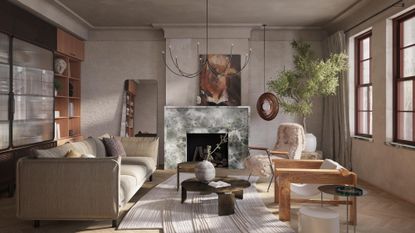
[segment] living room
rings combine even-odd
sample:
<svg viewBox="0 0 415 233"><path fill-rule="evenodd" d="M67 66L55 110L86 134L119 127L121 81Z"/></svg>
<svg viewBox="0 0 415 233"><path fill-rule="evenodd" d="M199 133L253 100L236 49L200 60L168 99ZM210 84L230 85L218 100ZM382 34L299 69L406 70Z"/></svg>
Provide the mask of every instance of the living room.
<svg viewBox="0 0 415 233"><path fill-rule="evenodd" d="M415 147L413 80L415 76L415 0L294 0L290 1L146 0L4 0L0 5L0 232L334 232L415 232L415 185L414 181Z"/></svg>

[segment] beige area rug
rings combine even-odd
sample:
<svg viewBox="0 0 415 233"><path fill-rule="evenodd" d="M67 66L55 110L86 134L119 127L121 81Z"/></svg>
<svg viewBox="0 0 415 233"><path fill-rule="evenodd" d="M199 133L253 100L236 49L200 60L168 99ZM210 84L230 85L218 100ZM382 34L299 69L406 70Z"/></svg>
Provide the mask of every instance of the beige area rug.
<svg viewBox="0 0 415 233"><path fill-rule="evenodd" d="M258 194L254 183L248 188L244 190L244 196L243 200L236 200L235 210L235 214L228 216L218 216L217 198L217 194L201 195L197 192L188 192L186 202L181 205L181 192L176 192L176 174L151 190L136 203L129 211L118 226L118 230L129 229L163 229L163 232L168 233L174 232L179 233L191 233L196 232L209 233L232 233L238 232L255 233L294 233L294 230L287 224L278 220L265 206ZM183 180L194 177L194 174L184 173L179 177ZM245 179L248 177L240 177L239 178Z"/></svg>

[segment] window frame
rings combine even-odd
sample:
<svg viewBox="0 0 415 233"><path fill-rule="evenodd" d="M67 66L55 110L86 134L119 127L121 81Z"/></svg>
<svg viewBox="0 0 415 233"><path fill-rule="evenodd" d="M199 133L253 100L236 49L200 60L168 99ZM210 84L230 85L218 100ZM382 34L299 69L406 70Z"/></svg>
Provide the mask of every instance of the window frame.
<svg viewBox="0 0 415 233"><path fill-rule="evenodd" d="M400 78L403 71L403 62L401 62L401 50L415 46L415 42L409 45L404 46L400 46L403 45L403 22L404 22L415 17L415 10L412 10L398 17L393 20L393 142L415 146L415 86L415 75ZM412 101L412 111L398 110L400 95L399 97L398 84L401 82L407 81L409 80L413 81L412 94L413 92ZM399 126L398 113L401 112L412 112L413 115L412 120L412 141L400 139L398 138L399 130Z"/></svg>
<svg viewBox="0 0 415 233"><path fill-rule="evenodd" d="M355 135L358 136L368 138L373 138L373 95L372 72L371 73L372 66L372 29L354 38L354 44L355 44L354 48L355 76L355 109ZM372 92L371 93L372 97L371 110L359 110L360 102L361 97L359 93L360 88L365 88L363 87L372 88ZM372 130L372 134L364 134L359 132L359 128L361 120L360 121L359 112L366 112L372 114L372 118L368 117L368 125ZM362 74L361 65L363 61L369 61L369 83L361 83ZM361 49L361 42L368 38L370 39L369 46L369 57L363 60L363 53Z"/></svg>

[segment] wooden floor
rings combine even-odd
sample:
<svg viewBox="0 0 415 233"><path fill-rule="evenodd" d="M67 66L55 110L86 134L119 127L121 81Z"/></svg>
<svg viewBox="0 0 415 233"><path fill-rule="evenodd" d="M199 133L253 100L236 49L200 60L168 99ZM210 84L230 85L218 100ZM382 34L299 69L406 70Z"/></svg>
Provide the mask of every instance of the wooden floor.
<svg viewBox="0 0 415 233"><path fill-rule="evenodd" d="M397 198L368 184L360 183L359 185L367 190L368 194L358 199L358 223L356 232L379 233L415 233L415 205L408 203ZM0 233L18 233L22 232L47 233L85 232L102 233L112 232L116 231L111 225L111 221L42 221L40 228L36 229L32 228L32 222L19 220L15 216L15 199L2 196L0 198ZM154 176L153 182L147 182L137 193L126 207L122 211L121 219L131 206L153 187L174 174L174 171L168 171L158 170ZM260 195L268 207L274 214L278 216L278 207L273 202L273 189L266 193L267 183L265 182L257 184L257 188ZM341 216L341 224L342 232L346 232L345 219L345 207L332 207L338 210ZM298 206L293 206L290 225L297 230L297 216ZM128 233L147 233L162 232L158 230L149 231L147 230L123 230L117 232ZM218 170L219 175L228 174L246 174L246 171L224 170ZM349 232L354 232L352 227Z"/></svg>

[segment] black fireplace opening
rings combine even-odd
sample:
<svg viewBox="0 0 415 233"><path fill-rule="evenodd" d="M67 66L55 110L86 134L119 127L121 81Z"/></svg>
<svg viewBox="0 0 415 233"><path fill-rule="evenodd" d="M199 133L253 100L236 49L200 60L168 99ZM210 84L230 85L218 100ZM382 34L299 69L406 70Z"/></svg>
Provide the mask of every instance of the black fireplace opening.
<svg viewBox="0 0 415 233"><path fill-rule="evenodd" d="M223 133L187 133L187 161L191 162L192 161L201 161L205 159L207 153L207 149L210 144L211 148L211 151L214 151L217 146L221 141L221 137L225 137L226 139L224 143L220 145L220 146L212 155L212 159L209 161L212 162L215 167L228 167L228 149L227 134Z"/></svg>

